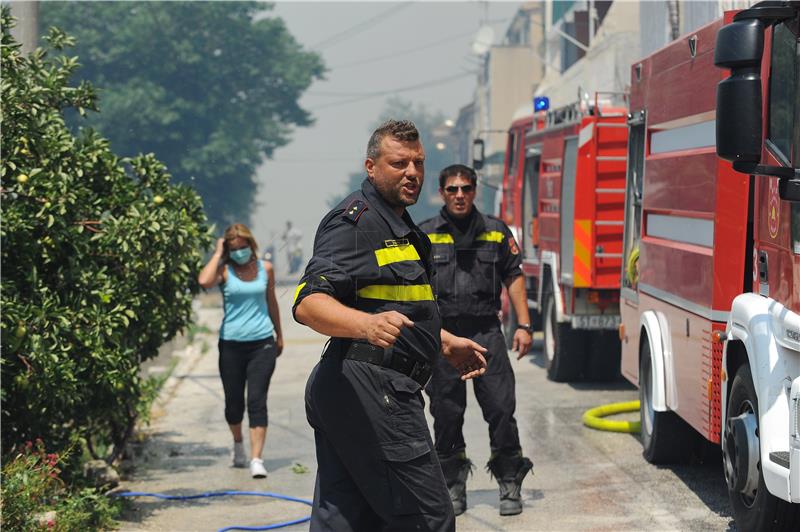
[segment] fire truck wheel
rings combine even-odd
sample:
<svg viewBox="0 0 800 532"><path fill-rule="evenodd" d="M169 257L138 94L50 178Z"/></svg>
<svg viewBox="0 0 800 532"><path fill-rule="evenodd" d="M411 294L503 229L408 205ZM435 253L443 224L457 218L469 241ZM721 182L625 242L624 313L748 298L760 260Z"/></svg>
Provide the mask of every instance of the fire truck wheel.
<svg viewBox="0 0 800 532"><path fill-rule="evenodd" d="M587 337L584 331L574 331L569 323L558 323L557 318L554 295L550 292L546 298L544 318L544 350L546 367L549 379L558 382L574 381L579 379L583 373L586 361Z"/></svg>
<svg viewBox="0 0 800 532"><path fill-rule="evenodd" d="M737 372L732 385L727 411L726 427L723 445L723 462L729 496L737 528L741 530L754 531L783 531L798 530L800 526L800 505L789 503L770 494L765 485L760 465L760 453L758 435L758 401L755 391L749 366L744 365Z"/></svg>
<svg viewBox="0 0 800 532"><path fill-rule="evenodd" d="M652 363L649 342L643 336L639 374L640 418L641 428L640 436L643 448L643 456L649 462L655 464L666 464L680 462L686 459L691 453L691 445L695 440L692 429L673 412L659 412L654 410L653 405Z"/></svg>
<svg viewBox="0 0 800 532"><path fill-rule="evenodd" d="M621 378L620 366L621 358L621 346L619 335L616 331L610 331L602 330L589 333L590 338L589 343L590 348L586 371L586 379L592 381L613 381Z"/></svg>

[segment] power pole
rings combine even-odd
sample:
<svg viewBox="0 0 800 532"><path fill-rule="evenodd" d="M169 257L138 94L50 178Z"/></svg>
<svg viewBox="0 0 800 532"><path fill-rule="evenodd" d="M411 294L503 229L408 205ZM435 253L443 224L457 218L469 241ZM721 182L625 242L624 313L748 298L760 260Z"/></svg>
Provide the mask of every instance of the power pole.
<svg viewBox="0 0 800 532"><path fill-rule="evenodd" d="M26 55L33 51L38 46L39 28L39 1L13 1L8 4L10 8L12 17L16 19L16 26L12 28L11 33L18 42L22 45L21 52Z"/></svg>

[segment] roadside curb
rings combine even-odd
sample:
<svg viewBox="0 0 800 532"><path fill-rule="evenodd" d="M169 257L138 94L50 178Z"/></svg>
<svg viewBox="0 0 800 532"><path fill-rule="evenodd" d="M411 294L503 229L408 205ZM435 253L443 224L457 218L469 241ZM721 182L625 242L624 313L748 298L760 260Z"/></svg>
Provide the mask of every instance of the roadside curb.
<svg viewBox="0 0 800 532"><path fill-rule="evenodd" d="M189 340L184 347L172 351L171 355L174 361L174 366L171 370L151 408L151 419L159 417L176 393L180 385L192 372L205 355L211 351L217 340L217 335L206 332L195 333L190 342ZM199 326L208 326L209 316L209 311L213 311L215 307L207 307L195 301L195 324Z"/></svg>

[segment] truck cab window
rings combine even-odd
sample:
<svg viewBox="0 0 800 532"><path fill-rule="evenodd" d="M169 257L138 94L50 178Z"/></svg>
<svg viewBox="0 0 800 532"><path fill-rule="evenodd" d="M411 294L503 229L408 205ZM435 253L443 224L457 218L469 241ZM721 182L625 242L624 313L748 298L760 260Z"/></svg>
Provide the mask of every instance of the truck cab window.
<svg viewBox="0 0 800 532"><path fill-rule="evenodd" d="M800 53L800 38L798 38L798 24L795 20L776 25L774 29L771 57L771 69L768 146L780 162L788 166L797 167L800 162L800 67L799 63ZM793 254L800 254L800 203L791 203L791 228L792 248Z"/></svg>
<svg viewBox="0 0 800 532"><path fill-rule="evenodd" d="M771 150L781 163L788 165L798 162L797 131L795 123L798 111L798 76L800 72L798 65L798 38L787 22L775 26L773 34L771 65L770 99L769 108L769 127L768 144Z"/></svg>

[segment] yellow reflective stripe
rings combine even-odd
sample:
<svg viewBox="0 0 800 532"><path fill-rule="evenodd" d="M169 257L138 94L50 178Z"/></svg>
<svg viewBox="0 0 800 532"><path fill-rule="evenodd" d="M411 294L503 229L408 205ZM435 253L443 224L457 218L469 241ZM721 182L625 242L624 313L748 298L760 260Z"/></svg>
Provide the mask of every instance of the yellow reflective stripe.
<svg viewBox="0 0 800 532"><path fill-rule="evenodd" d="M377 260L378 266L382 266L393 263L405 261L420 260L418 253L414 246L410 244L403 244L405 245L394 246L375 250L375 255Z"/></svg>
<svg viewBox="0 0 800 532"><path fill-rule="evenodd" d="M430 233L426 236L428 236L432 244L453 244L454 242L452 235L445 233Z"/></svg>
<svg viewBox="0 0 800 532"><path fill-rule="evenodd" d="M299 294L303 288L307 283L305 282L301 282L296 289L294 296L293 302L293 306L296 301Z"/></svg>
<svg viewBox="0 0 800 532"><path fill-rule="evenodd" d="M476 240L488 241L500 243L504 241L504 234L499 231L490 231L479 234L476 238Z"/></svg>
<svg viewBox="0 0 800 532"><path fill-rule="evenodd" d="M368 299L375 299L391 301L433 301L434 299L432 290L430 284L423 284L419 285L372 285L362 288L357 291L357 296Z"/></svg>

